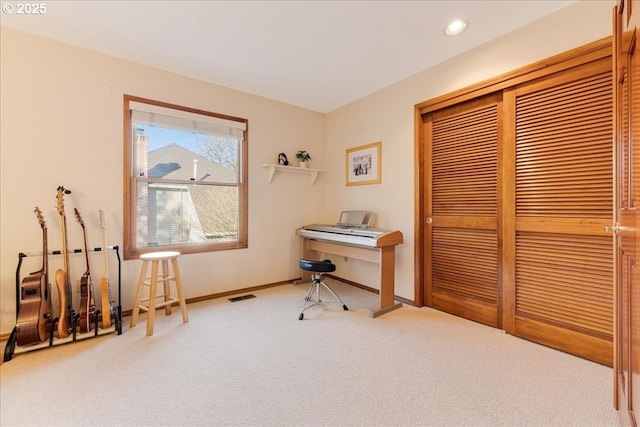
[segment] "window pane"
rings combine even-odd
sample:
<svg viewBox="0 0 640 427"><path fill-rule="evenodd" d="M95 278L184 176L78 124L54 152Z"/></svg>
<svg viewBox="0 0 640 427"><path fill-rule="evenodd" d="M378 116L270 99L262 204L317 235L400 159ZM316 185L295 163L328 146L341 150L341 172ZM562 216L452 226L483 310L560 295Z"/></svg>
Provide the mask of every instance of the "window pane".
<svg viewBox="0 0 640 427"><path fill-rule="evenodd" d="M233 137L216 136L198 132L193 132L156 126L134 123L135 157L134 174L138 177L173 180L187 180L203 182L238 183L238 164L240 141Z"/></svg>
<svg viewBox="0 0 640 427"><path fill-rule="evenodd" d="M140 181L137 184L137 247L148 247L233 241L238 239L238 189L233 186L222 186L187 184L180 185Z"/></svg>

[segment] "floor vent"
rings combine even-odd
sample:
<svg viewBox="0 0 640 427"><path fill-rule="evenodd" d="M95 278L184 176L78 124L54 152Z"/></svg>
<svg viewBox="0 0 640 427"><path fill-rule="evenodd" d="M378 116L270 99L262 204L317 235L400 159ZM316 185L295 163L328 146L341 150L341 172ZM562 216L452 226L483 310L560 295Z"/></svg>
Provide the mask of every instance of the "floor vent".
<svg viewBox="0 0 640 427"><path fill-rule="evenodd" d="M245 295L229 298L229 301L232 302L236 302L248 299L255 298L255 295L251 294L246 294L248 295Z"/></svg>

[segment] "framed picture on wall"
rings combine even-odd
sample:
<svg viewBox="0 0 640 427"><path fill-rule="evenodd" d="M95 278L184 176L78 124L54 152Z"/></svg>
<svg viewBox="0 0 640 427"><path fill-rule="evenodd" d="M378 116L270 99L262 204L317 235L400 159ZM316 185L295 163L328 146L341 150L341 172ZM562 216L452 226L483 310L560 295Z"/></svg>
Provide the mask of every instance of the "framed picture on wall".
<svg viewBox="0 0 640 427"><path fill-rule="evenodd" d="M346 186L358 185L375 184L381 183L381 142L374 143L360 146L346 150Z"/></svg>

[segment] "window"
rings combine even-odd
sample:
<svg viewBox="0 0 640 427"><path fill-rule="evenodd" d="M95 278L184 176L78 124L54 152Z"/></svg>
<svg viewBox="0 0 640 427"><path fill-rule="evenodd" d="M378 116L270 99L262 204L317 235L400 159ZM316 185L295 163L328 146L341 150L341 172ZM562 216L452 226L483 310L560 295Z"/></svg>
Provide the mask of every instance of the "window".
<svg viewBox="0 0 640 427"><path fill-rule="evenodd" d="M124 259L136 258L142 253L161 250L177 250L183 253L191 253L242 248L247 247L247 120L141 98L124 95L124 186Z"/></svg>

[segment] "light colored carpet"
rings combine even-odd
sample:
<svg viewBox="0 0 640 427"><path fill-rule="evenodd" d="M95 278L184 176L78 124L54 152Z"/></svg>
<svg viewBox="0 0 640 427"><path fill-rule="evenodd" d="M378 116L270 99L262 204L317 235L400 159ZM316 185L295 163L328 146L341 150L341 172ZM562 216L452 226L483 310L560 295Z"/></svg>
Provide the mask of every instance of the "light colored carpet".
<svg viewBox="0 0 640 427"><path fill-rule="evenodd" d="M344 312L339 305L329 304L309 309L301 322L297 319L308 285L287 285L255 292L256 298L233 303L223 298L188 305L190 322L183 325L178 309L169 317L158 311L154 337L145 337L145 317L131 330L125 317L125 331L121 336L111 335L22 354L0 366L0 423L4 426L161 426L507 426L618 426L618 417L612 406L612 369L511 336L495 329L427 308L404 307L373 320L368 311L377 305L377 295L334 281L328 281L351 309Z"/></svg>

